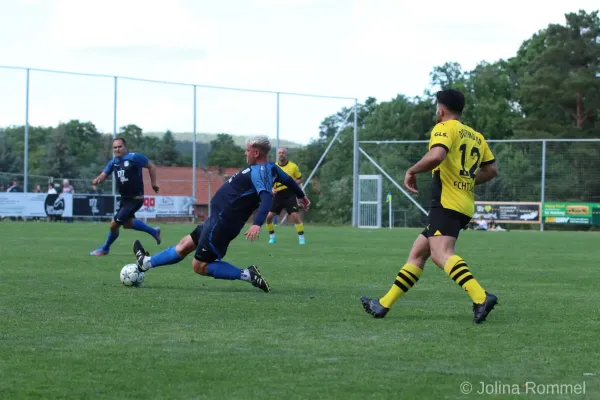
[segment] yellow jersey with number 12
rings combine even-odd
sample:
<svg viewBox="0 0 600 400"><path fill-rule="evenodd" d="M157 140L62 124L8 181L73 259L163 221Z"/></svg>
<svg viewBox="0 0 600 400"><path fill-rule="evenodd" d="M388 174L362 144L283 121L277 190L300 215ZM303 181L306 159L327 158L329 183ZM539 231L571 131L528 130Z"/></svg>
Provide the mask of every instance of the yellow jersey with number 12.
<svg viewBox="0 0 600 400"><path fill-rule="evenodd" d="M295 180L300 179L302 176L298 166L294 162L289 161L284 165L282 165L277 162L276 165L280 167L283 171ZM278 192L288 188L276 181L275 186L275 190Z"/></svg>
<svg viewBox="0 0 600 400"><path fill-rule="evenodd" d="M438 124L432 129L429 145L429 149L440 146L446 149L447 155L443 162L432 171L433 177L431 189L431 207L441 207L457 211L467 216L472 217L474 213L474 196L475 176L480 167L494 162L494 157L483 135L457 120L450 120Z"/></svg>

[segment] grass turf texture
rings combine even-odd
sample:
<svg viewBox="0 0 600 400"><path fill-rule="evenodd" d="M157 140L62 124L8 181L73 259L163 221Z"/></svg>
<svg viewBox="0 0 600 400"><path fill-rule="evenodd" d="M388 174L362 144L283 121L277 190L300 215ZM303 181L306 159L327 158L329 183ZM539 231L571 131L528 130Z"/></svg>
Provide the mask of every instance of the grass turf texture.
<svg viewBox="0 0 600 400"><path fill-rule="evenodd" d="M243 281L219 281L193 274L190 257L179 264L149 271L142 288L126 288L118 281L121 266L134 262L130 243L139 237L152 254L173 244L194 228L190 225L163 225L163 244L159 248L147 234L124 230L107 257L92 257L87 254L105 240L108 224L1 223L0 228L1 252L0 265L0 398L242 398L246 399L359 398L464 399L459 386L467 380L477 392L480 382L524 385L528 380L539 384L586 383L586 395L555 396L551 398L600 398L600 383L597 357L600 322L592 317L599 303L598 268L600 234L592 233L524 232L463 232L456 248L482 286L498 295L501 302L484 325L474 326L469 296L430 262L418 284L396 304L384 320L376 320L364 312L358 298L363 295L380 297L389 289L419 230L367 230L306 226L307 246L299 246L293 227L277 228L278 244L269 246L265 229L258 243L245 242L242 236L232 243L226 259L241 268L256 262L274 292L266 294ZM506 393L499 396L470 394L469 398L524 398Z"/></svg>

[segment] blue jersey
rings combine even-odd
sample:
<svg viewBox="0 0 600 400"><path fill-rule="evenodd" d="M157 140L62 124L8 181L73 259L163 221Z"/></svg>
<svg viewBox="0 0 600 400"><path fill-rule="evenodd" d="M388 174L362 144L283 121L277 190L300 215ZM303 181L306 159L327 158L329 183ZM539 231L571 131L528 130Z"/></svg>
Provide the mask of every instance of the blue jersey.
<svg viewBox="0 0 600 400"><path fill-rule="evenodd" d="M239 227L243 226L248 220L254 211L259 207L260 202L261 192L265 192L272 196L272 189L275 182L287 181L291 178L280 168L272 162L250 166L235 174L218 189L211 201L211 212L214 216L218 215L220 219Z"/></svg>
<svg viewBox="0 0 600 400"><path fill-rule="evenodd" d="M143 196L144 194L144 187L142 169L148 165L149 161L147 157L139 153L130 152L120 158L116 157L110 160L107 164L103 172L108 175L113 171L117 184L120 195L125 198Z"/></svg>

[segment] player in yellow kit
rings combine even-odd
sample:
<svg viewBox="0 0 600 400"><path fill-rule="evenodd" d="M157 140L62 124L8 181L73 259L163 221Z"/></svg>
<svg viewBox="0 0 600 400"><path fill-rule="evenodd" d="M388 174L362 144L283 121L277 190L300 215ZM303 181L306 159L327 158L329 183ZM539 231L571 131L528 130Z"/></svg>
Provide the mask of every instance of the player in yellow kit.
<svg viewBox="0 0 600 400"><path fill-rule="evenodd" d="M298 205L296 197L293 192L284 185L276 182L273 189L274 198L272 207L267 217L266 222L267 228L269 232L269 243L272 244L276 243L275 228L273 222L274 215L279 215L284 209L295 224L295 227L298 234L299 244L305 245L304 226L298 213ZM276 164L302 187L301 182L302 175L297 165L287 158L288 153L286 148L278 148L278 160Z"/></svg>
<svg viewBox="0 0 600 400"><path fill-rule="evenodd" d="M431 190L432 196L427 227L415 240L406 263L398 274L391 288L385 296L380 299L361 297L361 301L365 310L376 318L383 318L397 300L418 282L427 259L431 256L433 262L470 295L473 302L474 324L482 323L497 303L497 296L485 291L473 276L464 260L454 253L455 244L460 232L470 221L474 212L474 186L485 183L497 176L497 169L494 157L483 135L459 121L465 104L464 96L460 91L449 89L437 92L437 124L432 130L427 154L406 172L404 184L411 192L418 193L415 174L433 171Z"/></svg>

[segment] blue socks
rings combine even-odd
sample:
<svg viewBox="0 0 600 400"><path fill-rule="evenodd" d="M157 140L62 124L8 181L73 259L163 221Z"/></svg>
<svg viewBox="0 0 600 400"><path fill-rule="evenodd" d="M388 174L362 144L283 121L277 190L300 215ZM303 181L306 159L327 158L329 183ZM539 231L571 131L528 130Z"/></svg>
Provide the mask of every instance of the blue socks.
<svg viewBox="0 0 600 400"><path fill-rule="evenodd" d="M110 230L106 241L102 247L102 249L108 252L110 248L110 247L118 237L119 235L119 231L113 232L111 231Z"/></svg>
<svg viewBox="0 0 600 400"><path fill-rule="evenodd" d="M138 219L134 219L132 225L132 229L133 229L137 231L142 231L147 233L154 237L156 237L157 233L155 229L149 226L142 221Z"/></svg>
<svg viewBox="0 0 600 400"><path fill-rule="evenodd" d="M164 265L168 265L177 263L181 261L182 259L177 253L174 246L164 250L158 253L150 258L151 267L153 268Z"/></svg>
<svg viewBox="0 0 600 400"><path fill-rule="evenodd" d="M241 275L242 271L238 268L226 262L222 261L216 261L208 264L208 275L216 279L233 280L237 280L241 279Z"/></svg>

